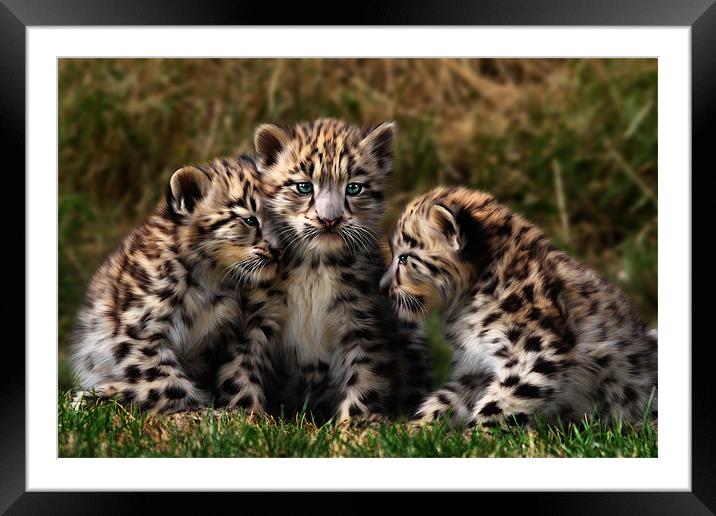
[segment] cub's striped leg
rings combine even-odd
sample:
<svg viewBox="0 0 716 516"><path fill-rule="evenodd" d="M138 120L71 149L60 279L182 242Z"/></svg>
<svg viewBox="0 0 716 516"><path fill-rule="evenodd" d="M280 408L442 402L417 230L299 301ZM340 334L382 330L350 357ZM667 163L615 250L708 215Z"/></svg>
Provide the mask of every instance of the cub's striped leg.
<svg viewBox="0 0 716 516"><path fill-rule="evenodd" d="M273 327L266 321L254 316L247 322L245 334L237 328L232 329L225 344L225 356L221 365L218 370L216 395L217 405L231 409L240 408L252 413L259 413L265 410L266 401L265 388L273 373L268 354L269 335L273 334Z"/></svg>
<svg viewBox="0 0 716 516"><path fill-rule="evenodd" d="M411 420L414 424L421 425L427 424L448 413L452 413L452 418L455 422L464 421L469 413L469 409L466 405L463 398L451 384L447 384L446 386L430 394L420 405L416 413Z"/></svg>
<svg viewBox="0 0 716 516"><path fill-rule="evenodd" d="M475 402L480 396L490 381L491 377L483 372L473 374L462 374L449 382L440 389L430 394L421 404L412 420L419 425L426 424L445 414L450 413L452 424L459 426L468 426L472 420L472 409Z"/></svg>
<svg viewBox="0 0 716 516"><path fill-rule="evenodd" d="M540 409L542 405L541 401L537 399L526 399L514 394L498 394L499 387L495 387L480 400L476 403L470 425L473 426L498 426L504 424L532 424L534 421L534 413Z"/></svg>
<svg viewBox="0 0 716 516"><path fill-rule="evenodd" d="M168 343L160 341L143 342L136 341L119 343L114 351L114 358L119 362L116 368L119 372L113 374L110 380L101 381L93 387L94 394L100 398L108 398L118 395L121 403L138 405L142 411L154 414L166 414L183 411L197 410L208 405L210 393L200 388L185 374L175 353Z"/></svg>
<svg viewBox="0 0 716 516"><path fill-rule="evenodd" d="M340 391L337 413L337 422L343 422L354 416L362 415L369 416L384 413L388 392L390 388L390 376L395 372L395 363L389 359L386 353L386 344L369 330L358 329L349 332L342 338L339 345L341 350L340 363L346 364L342 371L344 376L337 381Z"/></svg>
<svg viewBox="0 0 716 516"><path fill-rule="evenodd" d="M494 426L502 424L533 424L536 412L547 417L552 415L559 409L562 413L570 407L560 407L555 403L554 395L563 383L567 366L562 364L563 371L558 372L555 363L539 355L532 358L531 362L518 363L508 362L508 366L501 369L484 391L484 395L474 404L472 425Z"/></svg>
<svg viewBox="0 0 716 516"><path fill-rule="evenodd" d="M319 360L312 363L306 363L299 366L300 375L295 384L295 408L300 411L305 407L309 410L311 416L317 423L321 424L333 417L336 405L336 389L330 374L330 365L323 361Z"/></svg>
<svg viewBox="0 0 716 516"><path fill-rule="evenodd" d="M416 331L401 335L392 345L391 354L398 357L398 371L392 375L393 383L391 390L389 412L398 415L412 415L431 389L433 379L432 375L430 354L427 343L422 334Z"/></svg>

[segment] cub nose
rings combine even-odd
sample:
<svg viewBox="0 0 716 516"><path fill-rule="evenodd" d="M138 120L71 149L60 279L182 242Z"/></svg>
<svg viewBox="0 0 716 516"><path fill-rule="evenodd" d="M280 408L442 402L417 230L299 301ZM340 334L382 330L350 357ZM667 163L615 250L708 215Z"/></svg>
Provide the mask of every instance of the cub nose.
<svg viewBox="0 0 716 516"><path fill-rule="evenodd" d="M341 222L343 216L339 216L339 217L331 219L318 217L318 220L324 228L328 229L332 228Z"/></svg>

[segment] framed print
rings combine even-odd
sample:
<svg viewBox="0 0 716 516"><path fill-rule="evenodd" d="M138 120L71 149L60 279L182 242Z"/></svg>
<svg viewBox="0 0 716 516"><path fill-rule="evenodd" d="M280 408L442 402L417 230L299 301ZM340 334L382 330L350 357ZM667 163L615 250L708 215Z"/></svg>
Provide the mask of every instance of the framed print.
<svg viewBox="0 0 716 516"><path fill-rule="evenodd" d="M25 174L11 174L25 194L24 224L7 223L9 252L25 241L25 349L7 360L1 508L12 513L130 510L120 491L466 491L485 497L516 490L515 502L541 512L713 513L714 454L710 436L709 348L693 335L692 317L705 309L691 301L692 223L692 169L706 168L716 72L716 9L711 1L577 3L541 2L476 5L383 2L358 8L349 24L330 15L331 7L272 9L262 6L153 2L119 7L74 0L66 3L3 1L1 6L3 147Z"/></svg>

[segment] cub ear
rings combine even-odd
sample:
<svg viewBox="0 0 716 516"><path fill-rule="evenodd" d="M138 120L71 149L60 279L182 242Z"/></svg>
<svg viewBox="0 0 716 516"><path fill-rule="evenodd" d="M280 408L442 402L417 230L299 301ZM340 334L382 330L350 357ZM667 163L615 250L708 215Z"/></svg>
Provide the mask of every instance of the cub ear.
<svg viewBox="0 0 716 516"><path fill-rule="evenodd" d="M178 213L183 215L187 215L192 212L197 202L206 195L209 185L209 179L203 172L196 168L191 166L186 166L174 172L170 180L170 187L174 210Z"/></svg>
<svg viewBox="0 0 716 516"><path fill-rule="evenodd" d="M448 242L451 248L456 251L460 251L464 247L465 241L464 237L460 230L457 220L452 212L444 205L437 203L433 205L430 215L436 226L437 230Z"/></svg>
<svg viewBox="0 0 716 516"><path fill-rule="evenodd" d="M264 167L268 167L276 163L279 155L288 142L290 137L284 129L272 124L262 124L255 130L254 139L255 150L259 158L260 164Z"/></svg>
<svg viewBox="0 0 716 516"><path fill-rule="evenodd" d="M451 209L442 204L436 203L431 210L431 215L436 223L439 233L447 239L452 249L458 251L462 259L483 268L492 258L492 254L489 242L489 235L485 230L481 222L472 215L469 210L463 207L455 207Z"/></svg>
<svg viewBox="0 0 716 516"><path fill-rule="evenodd" d="M380 123L379 125L370 128L365 131L363 139L360 143L361 149L373 157L378 168L383 171L388 171L391 165L395 135L397 131L397 124L393 121Z"/></svg>

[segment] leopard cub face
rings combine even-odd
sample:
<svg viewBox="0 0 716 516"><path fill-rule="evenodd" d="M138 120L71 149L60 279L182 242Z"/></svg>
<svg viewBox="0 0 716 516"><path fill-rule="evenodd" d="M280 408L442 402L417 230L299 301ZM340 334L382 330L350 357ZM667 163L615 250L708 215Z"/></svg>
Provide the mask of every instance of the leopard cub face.
<svg viewBox="0 0 716 516"><path fill-rule="evenodd" d="M177 222L184 242L200 259L209 261L224 280L239 282L250 285L271 280L276 275L279 252L279 247L268 227L258 186L258 175L252 160L242 158L238 160L219 159L207 165L196 167L188 166L178 170L171 177L167 201L167 214Z"/></svg>
<svg viewBox="0 0 716 516"><path fill-rule="evenodd" d="M472 242L468 243L463 230L464 223L469 223L461 213L456 213L441 202L442 188L411 200L401 215L389 239L391 262L380 283L381 290L389 295L400 318L409 322L416 322L424 317L439 304L450 303L461 286L469 283L476 273L475 264L480 262L471 255L479 251Z"/></svg>
<svg viewBox="0 0 716 516"><path fill-rule="evenodd" d="M256 130L255 141L262 181L262 185L273 219L281 228L280 239L304 254L336 254L348 251L357 254L368 252L376 236L379 219L383 212L383 198L390 166L395 125L389 122L365 129L336 119L321 119L300 123L288 129L269 124L263 124Z"/></svg>

